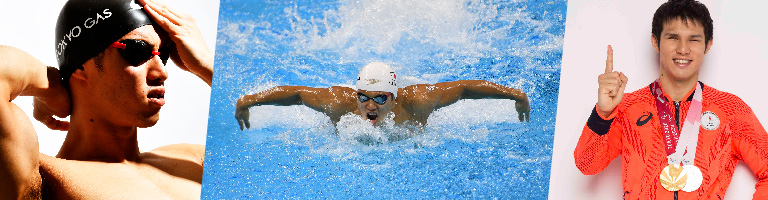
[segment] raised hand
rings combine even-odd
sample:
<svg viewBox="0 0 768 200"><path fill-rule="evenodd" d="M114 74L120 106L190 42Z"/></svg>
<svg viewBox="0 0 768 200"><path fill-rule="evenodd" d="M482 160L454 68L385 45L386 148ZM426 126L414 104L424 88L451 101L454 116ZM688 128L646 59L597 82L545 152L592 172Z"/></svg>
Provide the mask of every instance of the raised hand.
<svg viewBox="0 0 768 200"><path fill-rule="evenodd" d="M33 117L44 124L51 129L64 131L68 130L69 122L58 120L52 116L57 116L63 118L69 116L71 107L70 96L68 91L63 85L57 69L52 67L47 67L41 62L29 54L19 49L13 47L0 45L0 93L11 101L18 96L34 96L34 104ZM2 110L0 114L13 115L7 110ZM21 131L16 129L9 132L16 132ZM20 128L24 126L10 126ZM37 152L37 148L33 151Z"/></svg>
<svg viewBox="0 0 768 200"><path fill-rule="evenodd" d="M210 86L212 82L212 73L214 58L213 54L208 48L204 41L201 33L195 21L191 16L174 11L165 5L155 0L139 0L144 7L145 11L149 14L160 27L167 32L171 40L175 43L174 50L171 54L171 58L177 66L183 70L191 72L201 78Z"/></svg>
<svg viewBox="0 0 768 200"><path fill-rule="evenodd" d="M63 87L59 77L59 73L57 69L52 67L47 67L48 87L44 92L35 96L33 103L34 104L33 117L44 124L49 128L53 130L67 131L69 127L69 122L59 120L53 117L54 116L62 118L69 116L71 105L69 92Z"/></svg>
<svg viewBox="0 0 768 200"><path fill-rule="evenodd" d="M607 55L605 73L598 76L598 81L599 85L598 92L598 97L597 110L601 115L605 117L609 116L618 105L621 102L628 79L623 73L617 71L613 71L613 52L612 47L608 44L607 51Z"/></svg>

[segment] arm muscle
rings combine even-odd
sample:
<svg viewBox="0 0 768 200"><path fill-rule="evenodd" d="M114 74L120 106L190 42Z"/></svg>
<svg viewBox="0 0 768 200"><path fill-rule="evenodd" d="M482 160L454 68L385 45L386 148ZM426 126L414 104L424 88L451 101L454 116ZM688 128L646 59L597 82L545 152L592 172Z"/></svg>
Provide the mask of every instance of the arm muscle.
<svg viewBox="0 0 768 200"><path fill-rule="evenodd" d="M39 172L39 153L37 136L31 123L22 110L11 101L19 95L38 95L43 93L41 85L47 85L46 66L22 51L11 47L0 46L0 163L5 163L0 166L0 199L39 198L42 181Z"/></svg>

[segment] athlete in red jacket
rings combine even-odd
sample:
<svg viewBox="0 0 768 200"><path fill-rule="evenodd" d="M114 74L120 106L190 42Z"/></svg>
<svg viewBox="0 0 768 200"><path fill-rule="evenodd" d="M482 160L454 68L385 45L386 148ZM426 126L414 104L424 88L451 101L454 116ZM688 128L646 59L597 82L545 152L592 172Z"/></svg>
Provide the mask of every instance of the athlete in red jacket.
<svg viewBox="0 0 768 200"><path fill-rule="evenodd" d="M651 41L660 58L659 80L646 87L625 95L624 90L628 79L624 74L613 70L613 51L609 45L605 73L599 76L598 102L584 128L574 153L576 166L586 175L599 174L617 155L623 155L622 178L625 199L722 199L730 181L738 160L744 161L758 177L754 199L768 199L768 135L750 108L735 95L719 91L698 81L699 70L704 56L712 45L712 21L705 6L698 2L690 0L670 1L659 7L654 16Z"/></svg>

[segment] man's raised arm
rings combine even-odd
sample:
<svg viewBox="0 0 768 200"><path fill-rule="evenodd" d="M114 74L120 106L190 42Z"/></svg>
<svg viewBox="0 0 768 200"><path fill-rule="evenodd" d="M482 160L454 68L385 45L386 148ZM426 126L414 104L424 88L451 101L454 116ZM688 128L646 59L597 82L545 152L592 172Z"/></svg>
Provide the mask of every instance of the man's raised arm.
<svg viewBox="0 0 768 200"><path fill-rule="evenodd" d="M529 121L530 113L530 108L527 96L524 92L518 89L507 87L483 80L460 80L456 81L439 83L433 85L443 91L443 92L439 100L436 104L435 110L436 109L450 105L462 99L510 99L515 101L515 105L520 121Z"/></svg>
<svg viewBox="0 0 768 200"><path fill-rule="evenodd" d="M619 123L613 123L617 112L617 108L623 98L625 89L628 79L623 73L613 70L613 48L608 44L607 49L606 64L604 74L598 75L598 101L583 129L574 152L574 160L577 167L584 175L593 175L599 173L609 165L611 161L617 157L620 153L621 139L622 135Z"/></svg>
<svg viewBox="0 0 768 200"><path fill-rule="evenodd" d="M37 136L31 123L24 112L12 102L18 96L35 96L35 117L52 129L63 130L68 130L68 122L59 121L52 117L54 113L60 117L66 117L70 111L69 93L62 85L57 69L47 67L39 61L28 54L16 48L0 45L0 164L0 199L40 198L40 190L42 182L39 172L39 152Z"/></svg>

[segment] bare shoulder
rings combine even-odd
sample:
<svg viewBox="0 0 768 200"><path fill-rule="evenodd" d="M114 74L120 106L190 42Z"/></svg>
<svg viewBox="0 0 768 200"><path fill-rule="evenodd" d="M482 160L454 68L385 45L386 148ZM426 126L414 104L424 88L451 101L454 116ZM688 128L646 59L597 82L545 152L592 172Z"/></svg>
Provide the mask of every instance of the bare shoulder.
<svg viewBox="0 0 768 200"><path fill-rule="evenodd" d="M398 89L398 96L399 102L415 101L421 101L427 99L432 99L433 95L440 94L444 91L444 88L437 85L427 84L417 84Z"/></svg>
<svg viewBox="0 0 768 200"><path fill-rule="evenodd" d="M318 92L318 96L323 99L322 104L326 105L330 105L339 104L334 106L346 106L351 102L350 99L354 99L356 96L356 90L348 87L336 86L325 88L321 88Z"/></svg>
<svg viewBox="0 0 768 200"><path fill-rule="evenodd" d="M166 158L187 160L202 165L204 160L205 148L203 145L193 144L173 144L160 147L150 151L142 153L142 159L162 159Z"/></svg>
<svg viewBox="0 0 768 200"><path fill-rule="evenodd" d="M416 112L420 111L424 112L429 113L435 108L436 103L440 98L445 91L445 89L434 85L428 84L417 84L398 89L397 101L401 106L412 112Z"/></svg>
<svg viewBox="0 0 768 200"><path fill-rule="evenodd" d="M329 99L336 100L340 98L348 98L353 97L356 91L352 88L339 86L335 86L324 88L317 88L305 86L289 86L299 92L299 93L305 101L313 98L317 98L319 100L327 100Z"/></svg>
<svg viewBox="0 0 768 200"><path fill-rule="evenodd" d="M148 152L141 153L141 163L149 165L173 176L179 177L194 181L198 183L202 183L202 178L205 149L203 145L189 144L174 144L157 148Z"/></svg>
<svg viewBox="0 0 768 200"><path fill-rule="evenodd" d="M402 95L407 96L411 96L417 94L422 94L428 92L433 92L437 90L442 90L443 88L437 85L427 84L415 84L417 85L412 85L401 88L398 91L398 96Z"/></svg>
<svg viewBox="0 0 768 200"><path fill-rule="evenodd" d="M435 86L442 87L450 87L462 85L465 86L479 85L494 84L492 82L484 80L455 80L457 81L453 81L436 83Z"/></svg>
<svg viewBox="0 0 768 200"><path fill-rule="evenodd" d="M297 86L278 86L271 89L280 90L293 90L307 92L322 93L326 93L331 92L329 93L348 92L354 92L355 90L351 88L347 87L340 86L322 87Z"/></svg>
<svg viewBox="0 0 768 200"><path fill-rule="evenodd" d="M337 95L341 95L348 96L356 93L356 90L353 89L348 87L338 86L334 86L327 88L327 92Z"/></svg>
<svg viewBox="0 0 768 200"><path fill-rule="evenodd" d="M331 87L325 88L323 96L324 100L321 104L323 105L323 112L330 116L333 121L339 121L342 116L347 113L353 112L357 109L356 98L357 90L348 87L338 86L333 86Z"/></svg>
<svg viewBox="0 0 768 200"><path fill-rule="evenodd" d="M142 153L142 162L112 162L68 160L40 154L40 168L43 184L42 194L44 198L65 199L198 199L202 180L202 165L189 160L190 156L182 156L187 154L185 149L196 149L192 146L182 144L183 148L169 147L157 152L150 152Z"/></svg>
<svg viewBox="0 0 768 200"><path fill-rule="evenodd" d="M168 145L157 148L150 151L151 152L161 153L178 154L196 154L200 153L200 154L204 153L205 147L205 146L197 144L170 144L172 145Z"/></svg>
<svg viewBox="0 0 768 200"><path fill-rule="evenodd" d="M400 90L406 95L410 95L428 93L442 92L443 91L448 90L462 86L475 86L490 85L494 85L494 83L488 81L482 80L456 80L458 81L441 82L433 84L418 84L405 87Z"/></svg>

